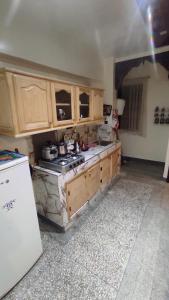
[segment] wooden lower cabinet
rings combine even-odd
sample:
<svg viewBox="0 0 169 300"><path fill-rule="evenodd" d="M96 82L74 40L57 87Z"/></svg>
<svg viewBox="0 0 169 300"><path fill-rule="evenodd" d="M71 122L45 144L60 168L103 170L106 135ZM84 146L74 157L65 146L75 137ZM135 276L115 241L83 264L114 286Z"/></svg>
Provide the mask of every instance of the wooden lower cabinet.
<svg viewBox="0 0 169 300"><path fill-rule="evenodd" d="M111 177L111 156L109 156L107 157L101 161L100 166L100 181L102 185L106 185L111 179L112 175Z"/></svg>
<svg viewBox="0 0 169 300"><path fill-rule="evenodd" d="M113 152L111 156L111 177L113 177L117 175L119 171L121 160L121 149L119 148Z"/></svg>
<svg viewBox="0 0 169 300"><path fill-rule="evenodd" d="M78 176L74 178L69 182L66 185L67 208L68 214L70 218L74 214L89 200L100 190L104 190L101 188L107 185L106 184L110 183L111 179L119 173L121 152L120 148L119 148L113 152L103 159Z"/></svg>
<svg viewBox="0 0 169 300"><path fill-rule="evenodd" d="M92 198L98 191L100 187L100 163L99 163L95 165L87 171L86 178L86 186L88 195L88 199Z"/></svg>
<svg viewBox="0 0 169 300"><path fill-rule="evenodd" d="M72 182L67 183L66 187L67 201L67 208L69 217L70 217L82 207L88 199L88 195L86 187L86 173L83 173L83 174L77 177L71 181Z"/></svg>
<svg viewBox="0 0 169 300"><path fill-rule="evenodd" d="M94 196L99 189L100 185L100 164L98 163L89 169L84 173L75 178L71 181L67 183L66 187L67 203L67 208L69 216L70 217L76 212L90 199Z"/></svg>

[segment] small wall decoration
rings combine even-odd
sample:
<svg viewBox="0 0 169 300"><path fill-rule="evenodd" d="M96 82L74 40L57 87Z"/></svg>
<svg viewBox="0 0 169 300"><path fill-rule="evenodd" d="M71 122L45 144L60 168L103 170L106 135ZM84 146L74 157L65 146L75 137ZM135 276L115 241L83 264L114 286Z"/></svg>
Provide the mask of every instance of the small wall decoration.
<svg viewBox="0 0 169 300"><path fill-rule="evenodd" d="M106 116L110 116L111 114L112 109L112 105L110 105L104 104L103 107L103 115Z"/></svg>
<svg viewBox="0 0 169 300"><path fill-rule="evenodd" d="M157 106L154 111L154 124L169 124L169 107L167 108L163 107L161 108Z"/></svg>

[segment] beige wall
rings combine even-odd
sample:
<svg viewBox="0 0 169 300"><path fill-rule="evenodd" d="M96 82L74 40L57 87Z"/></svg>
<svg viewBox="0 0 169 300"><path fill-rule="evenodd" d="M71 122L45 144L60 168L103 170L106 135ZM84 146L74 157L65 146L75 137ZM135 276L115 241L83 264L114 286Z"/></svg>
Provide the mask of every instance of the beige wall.
<svg viewBox="0 0 169 300"><path fill-rule="evenodd" d="M17 138L2 136L0 134L0 150L4 150L5 149L14 151L17 147L19 151L20 152L28 156L30 156L29 157L32 163L34 161L33 152L32 138L31 137L21 138Z"/></svg>
<svg viewBox="0 0 169 300"><path fill-rule="evenodd" d="M150 76L147 83L146 109L145 119L146 127L145 136L141 136L127 132L121 132L120 136L122 143L123 150L123 154L130 157L134 157L138 158L151 160L164 162L165 160L168 140L169 125L157 125L153 124L154 109L156 106L163 107L169 107L169 87L168 72L160 65L158 63L155 69L152 64L146 61L145 64L142 64L138 67L131 70L126 77L126 79L139 77Z"/></svg>

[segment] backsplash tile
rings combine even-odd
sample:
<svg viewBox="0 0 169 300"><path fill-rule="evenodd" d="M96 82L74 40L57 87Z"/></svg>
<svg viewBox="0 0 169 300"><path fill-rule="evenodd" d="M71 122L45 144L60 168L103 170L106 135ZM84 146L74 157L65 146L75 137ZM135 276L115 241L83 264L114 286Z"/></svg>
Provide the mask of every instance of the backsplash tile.
<svg viewBox="0 0 169 300"><path fill-rule="evenodd" d="M80 135L80 141L82 141L85 143L93 143L97 141L97 137L98 125L86 125L82 126L74 127L70 128L61 130L51 131L53 132L42 133L32 136L32 141L34 149L35 162L37 162L40 157L41 149L42 145L43 145L48 141L50 141L54 143L58 142L62 139L65 134L71 136L69 137L73 136L76 140Z"/></svg>

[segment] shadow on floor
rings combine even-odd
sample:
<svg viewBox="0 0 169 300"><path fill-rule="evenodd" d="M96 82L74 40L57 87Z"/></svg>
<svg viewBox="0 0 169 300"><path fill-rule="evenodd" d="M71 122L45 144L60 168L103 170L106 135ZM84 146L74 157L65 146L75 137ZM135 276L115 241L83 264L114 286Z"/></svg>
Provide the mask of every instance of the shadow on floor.
<svg viewBox="0 0 169 300"><path fill-rule="evenodd" d="M131 175L151 177L152 179L163 180L164 165L165 164L161 162L147 161L138 159L130 158L123 158L123 160L122 171L123 171L130 174Z"/></svg>

